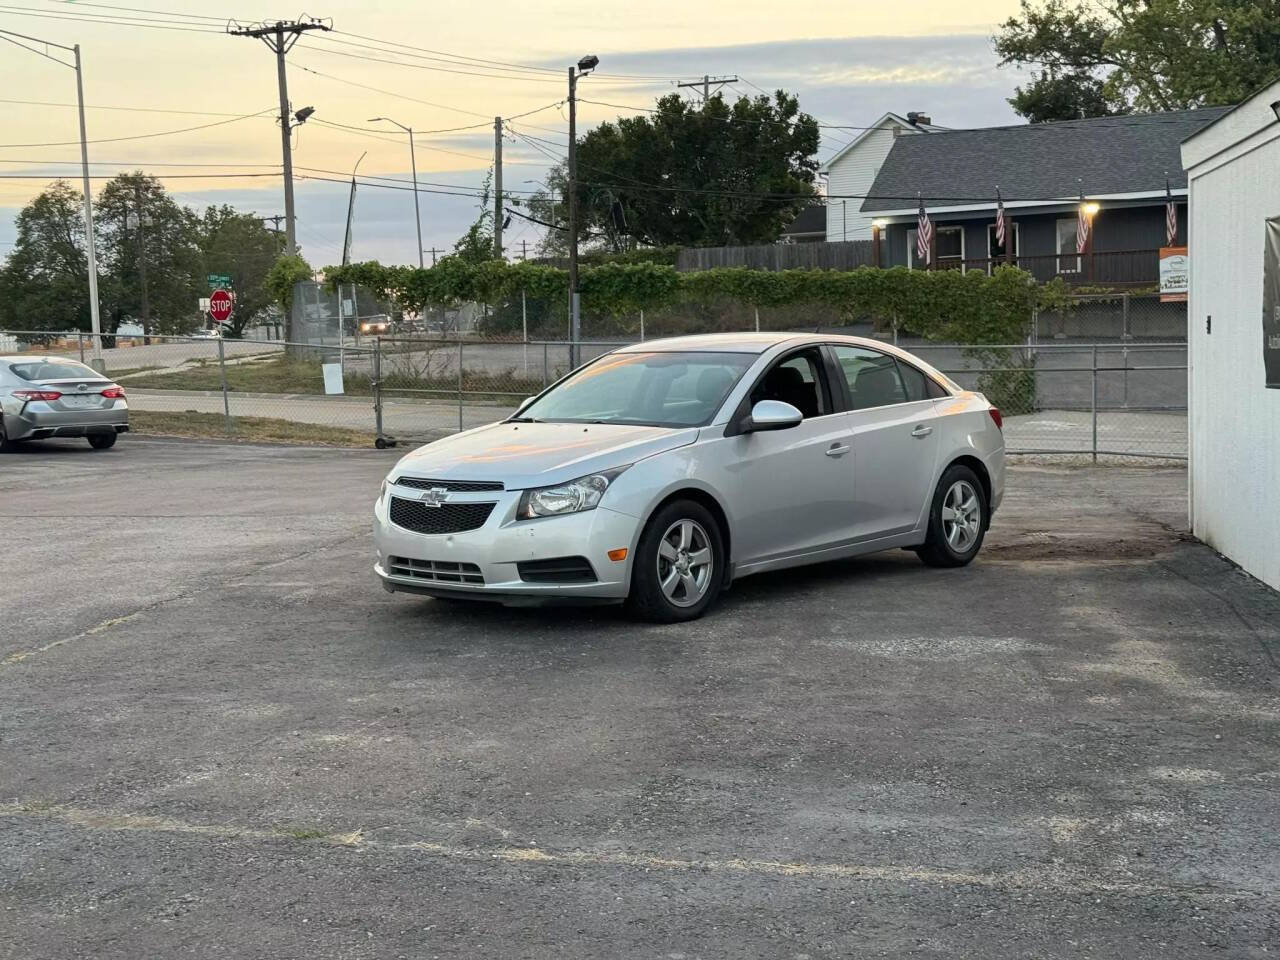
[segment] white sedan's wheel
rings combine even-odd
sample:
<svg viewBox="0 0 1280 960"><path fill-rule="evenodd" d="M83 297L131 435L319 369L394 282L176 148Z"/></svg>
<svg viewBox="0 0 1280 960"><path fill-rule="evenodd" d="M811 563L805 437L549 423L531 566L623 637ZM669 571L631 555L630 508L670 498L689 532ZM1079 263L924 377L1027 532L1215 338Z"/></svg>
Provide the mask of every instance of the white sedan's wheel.
<svg viewBox="0 0 1280 960"><path fill-rule="evenodd" d="M981 510L978 494L971 483L966 480L957 480L950 487L944 497L941 514L946 541L957 554L965 554L976 541L981 531Z"/></svg>
<svg viewBox="0 0 1280 960"><path fill-rule="evenodd" d="M723 535L716 518L703 504L692 500L677 500L663 506L653 514L641 535L634 558L627 607L636 617L657 622L678 622L698 618L714 601L722 586L726 560Z"/></svg>
<svg viewBox="0 0 1280 960"><path fill-rule="evenodd" d="M922 560L930 566L949 567L966 565L976 556L982 544L989 521L989 511L984 488L973 470L962 464L953 464L943 473L931 502L926 542L915 549Z"/></svg>
<svg viewBox="0 0 1280 960"><path fill-rule="evenodd" d="M691 607L704 597L714 577L715 567L711 541L705 529L695 520L685 518L672 523L660 540L656 559L658 579L663 593L670 602L679 607Z"/></svg>

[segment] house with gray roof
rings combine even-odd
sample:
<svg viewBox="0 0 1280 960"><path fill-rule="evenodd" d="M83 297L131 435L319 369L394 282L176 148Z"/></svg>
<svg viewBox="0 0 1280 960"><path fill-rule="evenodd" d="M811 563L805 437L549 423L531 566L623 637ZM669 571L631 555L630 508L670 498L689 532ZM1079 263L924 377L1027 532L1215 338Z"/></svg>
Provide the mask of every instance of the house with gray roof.
<svg viewBox="0 0 1280 960"><path fill-rule="evenodd" d="M924 266L916 256L918 203L922 199L934 227L934 267L989 271L1003 261L1018 265L1043 281L1059 275L1072 283L1112 286L1149 285L1158 282L1158 249L1166 244L1166 179L1178 209L1177 245L1185 243L1187 182L1180 158L1180 143L1231 109L1218 107L1170 112L963 130L937 130L926 136L897 137L859 209L879 226L881 265ZM1077 255L1076 230L1082 195L1092 213L1092 227L1085 255ZM995 235L997 188L1004 202L1008 244L1000 246Z"/></svg>

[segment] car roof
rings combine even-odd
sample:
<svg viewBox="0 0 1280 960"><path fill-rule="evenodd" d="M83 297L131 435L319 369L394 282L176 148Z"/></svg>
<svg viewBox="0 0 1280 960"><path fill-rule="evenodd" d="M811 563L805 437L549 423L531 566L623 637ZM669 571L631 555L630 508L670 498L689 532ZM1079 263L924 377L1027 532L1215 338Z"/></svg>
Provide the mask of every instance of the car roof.
<svg viewBox="0 0 1280 960"><path fill-rule="evenodd" d="M779 332L747 332L691 335L639 342L620 347L616 352L674 352L697 351L760 354L780 345L802 345L806 343L846 343L851 345L868 347L885 352L904 355L903 351L883 341L840 334Z"/></svg>
<svg viewBox="0 0 1280 960"><path fill-rule="evenodd" d="M81 362L72 358L59 355L41 354L30 354L28 355L10 355L0 356L0 362L12 363L45 361L60 362Z"/></svg>

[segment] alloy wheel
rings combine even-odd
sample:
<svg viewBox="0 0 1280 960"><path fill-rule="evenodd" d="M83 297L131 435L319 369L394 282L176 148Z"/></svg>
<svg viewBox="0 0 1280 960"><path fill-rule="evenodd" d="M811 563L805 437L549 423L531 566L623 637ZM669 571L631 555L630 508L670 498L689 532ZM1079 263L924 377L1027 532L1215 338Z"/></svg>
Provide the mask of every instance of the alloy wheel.
<svg viewBox="0 0 1280 960"><path fill-rule="evenodd" d="M704 528L696 521L685 518L671 524L660 540L657 555L658 581L664 595L676 607L691 607L700 601L710 587L714 570L714 557L710 538Z"/></svg>
<svg viewBox="0 0 1280 960"><path fill-rule="evenodd" d="M943 500L941 513L944 535L950 548L958 554L965 554L974 546L981 531L981 502L973 485L966 480L957 480L948 490Z"/></svg>

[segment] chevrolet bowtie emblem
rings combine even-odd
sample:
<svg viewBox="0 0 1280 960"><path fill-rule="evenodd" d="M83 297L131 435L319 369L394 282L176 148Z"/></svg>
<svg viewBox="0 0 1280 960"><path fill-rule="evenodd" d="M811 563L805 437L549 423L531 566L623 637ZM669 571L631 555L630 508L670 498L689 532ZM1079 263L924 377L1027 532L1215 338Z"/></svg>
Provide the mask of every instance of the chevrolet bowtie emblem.
<svg viewBox="0 0 1280 960"><path fill-rule="evenodd" d="M433 487L423 491L420 495L420 500L425 506L432 507L440 507L447 498L448 492L447 488L443 487Z"/></svg>

